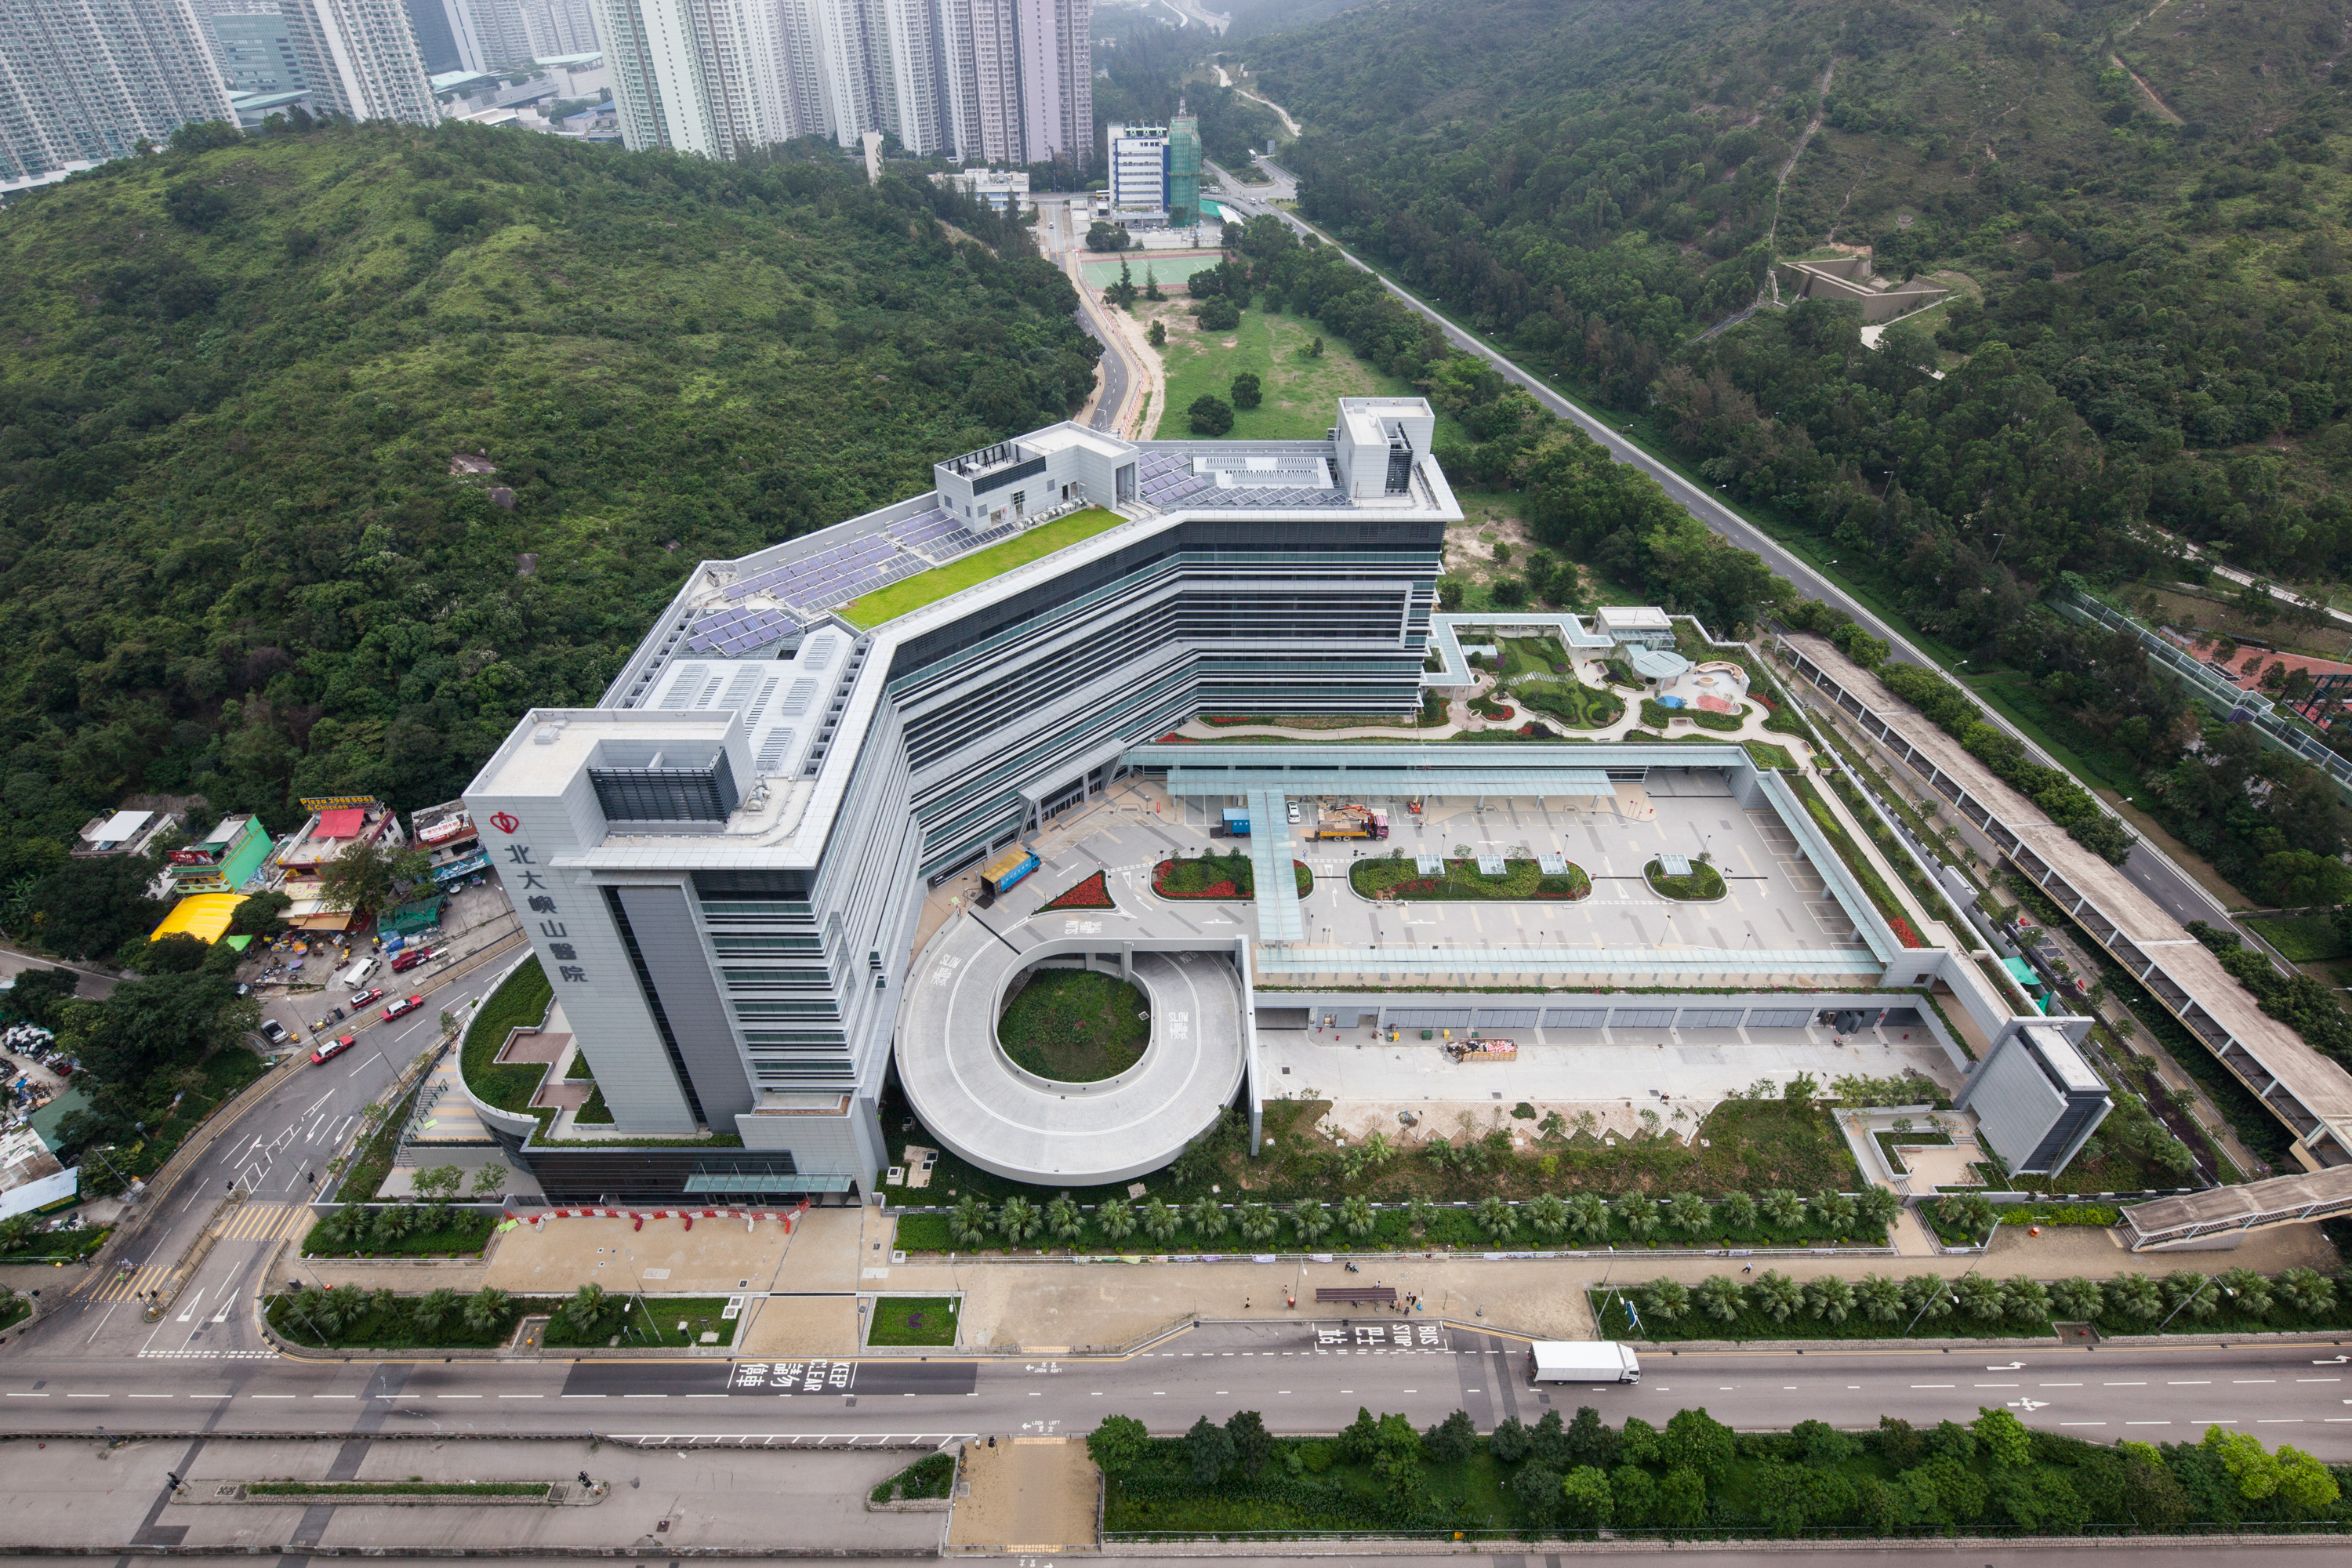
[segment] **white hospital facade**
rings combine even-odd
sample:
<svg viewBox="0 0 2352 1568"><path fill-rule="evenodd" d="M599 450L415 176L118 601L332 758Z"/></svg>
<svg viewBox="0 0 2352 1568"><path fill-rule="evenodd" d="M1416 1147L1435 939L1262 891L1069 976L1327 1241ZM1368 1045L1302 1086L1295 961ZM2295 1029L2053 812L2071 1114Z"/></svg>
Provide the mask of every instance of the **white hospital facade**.
<svg viewBox="0 0 2352 1568"><path fill-rule="evenodd" d="M1426 668L1444 527L1462 514L1431 452L1434 417L1421 399L1344 399L1322 441L1128 441L1065 423L935 465L932 491L743 558L698 565L595 707L530 711L464 795L615 1121L600 1142L549 1141L532 1119L480 1109L556 1202L864 1193L889 1160L877 1111L895 1048L902 1084L932 1134L1008 1175L1101 1182L1164 1162L1226 1103L1262 1104L1252 1067L1256 1011L1263 1005L1380 1017L1441 1009L1608 1012L1638 988L1642 1014L1902 1010L1941 985L2000 1047L2032 1028L2036 1077L2011 1092L2037 1144L2063 1113L2074 1147L2097 1121L2075 1083L2045 1116L2040 1078L2067 1078L2076 1020L2011 1018L1964 953L1904 947L1826 850L1821 870L1854 919L1840 940L1767 951L1520 948L1442 955L1315 944L1286 875L1260 875L1255 930L1208 931L1154 907L1118 941L1015 932L967 910L915 952L916 919L929 888L1037 833L1063 811L1139 773L1174 797L1250 801L1266 819L1252 847L1270 873L1289 864L1282 803L1311 795L1597 795L1643 778L1790 818L1785 784L1731 746L1174 746L1160 741L1200 712L1409 712L1450 675ZM1221 1000L1194 1070L1131 1135L1102 1136L1121 1089L1075 1113L1033 1084L980 1082L950 1063L950 1038L986 1036L981 1077L1002 1071L992 1007L1025 963L1056 957L1135 969L1140 953L1160 979ZM963 585L954 573L908 583L987 546L1060 526L1059 548ZM905 582L895 604L866 597Z"/></svg>

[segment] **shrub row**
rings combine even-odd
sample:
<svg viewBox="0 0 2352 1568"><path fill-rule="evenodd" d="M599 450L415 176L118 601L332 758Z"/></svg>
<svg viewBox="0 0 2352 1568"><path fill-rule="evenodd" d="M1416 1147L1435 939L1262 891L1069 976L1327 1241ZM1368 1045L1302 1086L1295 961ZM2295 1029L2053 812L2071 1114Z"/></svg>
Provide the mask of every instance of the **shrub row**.
<svg viewBox="0 0 2352 1568"><path fill-rule="evenodd" d="M2076 1277L2047 1283L2022 1275L2003 1280L1982 1275L1823 1277L1801 1282L1770 1269L1748 1281L1714 1275L1691 1287L1671 1279L1591 1295L1602 1336L1654 1340L1895 1337L1916 1326L1937 1335L2007 1335L2046 1331L2054 1321L2092 1321L2115 1333L2154 1333L2162 1325L2181 1331L2333 1329L2352 1322L2352 1311L2336 1279L2305 1268L2266 1277L2239 1268L2215 1277L2183 1269L2158 1279L2130 1273L2102 1282Z"/></svg>

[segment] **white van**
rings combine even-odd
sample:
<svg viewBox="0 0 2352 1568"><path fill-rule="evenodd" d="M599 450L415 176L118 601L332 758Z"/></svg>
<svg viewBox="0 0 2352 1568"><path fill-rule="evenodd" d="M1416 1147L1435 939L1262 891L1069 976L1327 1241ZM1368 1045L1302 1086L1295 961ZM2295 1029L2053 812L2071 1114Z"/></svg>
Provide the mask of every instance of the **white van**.
<svg viewBox="0 0 2352 1568"><path fill-rule="evenodd" d="M357 989L364 984L379 965L379 957L370 955L360 958L337 975L338 981L348 988Z"/></svg>
<svg viewBox="0 0 2352 1568"><path fill-rule="evenodd" d="M1537 1342L1530 1344L1530 1380L1535 1383L1639 1383L1640 1366L1635 1353L1629 1346L1611 1342Z"/></svg>

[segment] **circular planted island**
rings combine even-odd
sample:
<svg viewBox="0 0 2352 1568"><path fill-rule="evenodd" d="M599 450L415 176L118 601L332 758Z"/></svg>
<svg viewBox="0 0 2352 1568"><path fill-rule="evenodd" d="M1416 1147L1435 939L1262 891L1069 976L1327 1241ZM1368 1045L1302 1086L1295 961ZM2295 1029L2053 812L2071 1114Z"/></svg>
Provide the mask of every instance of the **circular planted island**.
<svg viewBox="0 0 2352 1568"><path fill-rule="evenodd" d="M1150 1042L1150 1003L1139 987L1115 975L1074 968L1043 967L1031 971L997 1021L999 1048L1017 1067L1041 1079L1062 1083L1095 1083L1117 1077L1139 1064Z"/></svg>

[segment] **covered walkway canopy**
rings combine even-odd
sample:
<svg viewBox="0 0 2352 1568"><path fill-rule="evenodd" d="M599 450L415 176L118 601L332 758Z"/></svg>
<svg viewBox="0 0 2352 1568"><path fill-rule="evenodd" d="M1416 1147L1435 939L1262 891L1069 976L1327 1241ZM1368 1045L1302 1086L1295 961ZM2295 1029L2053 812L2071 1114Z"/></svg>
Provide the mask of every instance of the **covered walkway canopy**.
<svg viewBox="0 0 2352 1568"><path fill-rule="evenodd" d="M218 941L228 931L235 910L247 896L240 893L203 893L183 898L152 932L149 940L153 941L173 935L191 935L210 942Z"/></svg>
<svg viewBox="0 0 2352 1568"><path fill-rule="evenodd" d="M1505 743L1391 744L1349 741L1346 742L1257 745L1152 743L1129 748L1124 760L1129 769L1165 769L1171 795L1242 795L1270 789L1286 795L1329 795L1542 797L1610 795L1616 782L1640 782L1652 768L1747 768L1749 759L1737 743L1621 744L1603 742L1518 747Z"/></svg>

